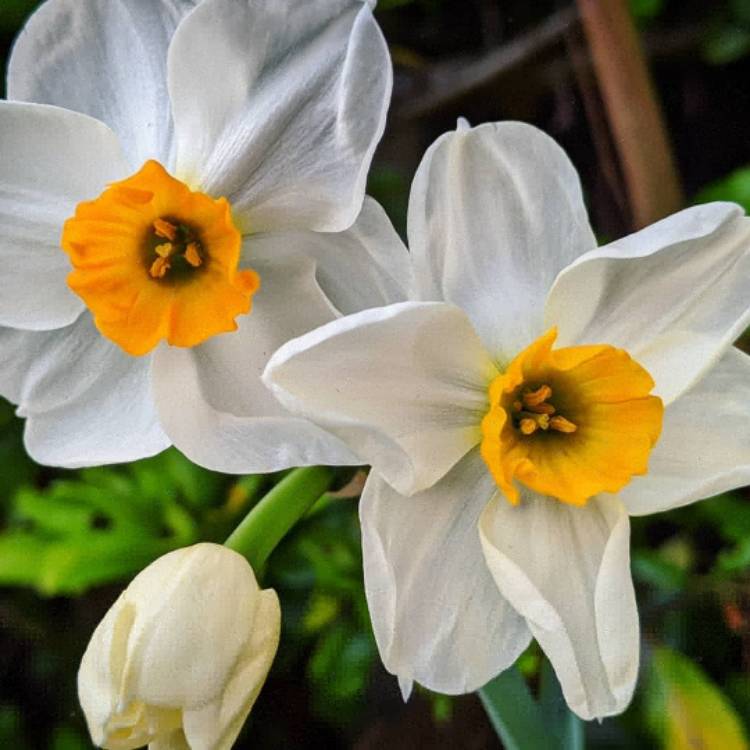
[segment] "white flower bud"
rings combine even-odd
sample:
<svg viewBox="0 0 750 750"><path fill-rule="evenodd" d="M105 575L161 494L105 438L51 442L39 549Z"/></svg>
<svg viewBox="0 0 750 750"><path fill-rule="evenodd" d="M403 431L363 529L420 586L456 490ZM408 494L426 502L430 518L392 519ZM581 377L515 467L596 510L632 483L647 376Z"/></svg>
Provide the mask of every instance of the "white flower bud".
<svg viewBox="0 0 750 750"><path fill-rule="evenodd" d="M235 552L217 544L204 543L167 553L139 573L114 604L95 631L83 657L78 676L79 697L93 741L101 747L124 750L149 745L150 750L225 750L232 746L262 686L277 650L280 628L280 606L274 590L260 590L248 561Z"/></svg>

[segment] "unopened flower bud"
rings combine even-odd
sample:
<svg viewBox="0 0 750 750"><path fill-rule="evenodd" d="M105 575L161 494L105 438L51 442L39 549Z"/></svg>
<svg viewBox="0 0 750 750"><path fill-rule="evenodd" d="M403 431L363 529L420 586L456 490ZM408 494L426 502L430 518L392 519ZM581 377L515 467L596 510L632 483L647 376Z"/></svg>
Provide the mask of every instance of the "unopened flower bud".
<svg viewBox="0 0 750 750"><path fill-rule="evenodd" d="M79 697L93 741L101 747L124 750L149 745L150 750L227 750L233 744L265 680L277 649L280 627L280 606L274 590L260 590L251 567L241 555L220 545L203 543L168 553L144 569L122 593L96 629L84 654L78 676Z"/></svg>

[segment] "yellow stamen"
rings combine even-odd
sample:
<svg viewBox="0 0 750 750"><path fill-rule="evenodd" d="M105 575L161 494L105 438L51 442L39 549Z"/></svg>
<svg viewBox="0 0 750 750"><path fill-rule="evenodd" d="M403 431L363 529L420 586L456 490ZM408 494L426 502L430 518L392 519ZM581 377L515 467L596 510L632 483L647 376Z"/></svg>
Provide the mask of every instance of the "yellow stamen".
<svg viewBox="0 0 750 750"><path fill-rule="evenodd" d="M519 482L535 492L573 505L583 505L592 497L603 492L614 493L623 488L633 476L647 473L649 455L661 431L663 407L660 398L649 395L655 384L648 373L624 351L607 345L578 346L552 350L557 331L552 329L519 354L489 386L490 407L482 421L481 454L497 484L511 504L520 503ZM554 392L555 404L548 403Z"/></svg>
<svg viewBox="0 0 750 750"><path fill-rule="evenodd" d="M525 391L522 395L523 404L528 408L540 405L552 396L552 389L547 385L543 385L533 391Z"/></svg>
<svg viewBox="0 0 750 750"><path fill-rule="evenodd" d="M80 203L63 228L62 247L68 254L74 269L68 277L68 286L86 302L99 331L131 355L145 355L164 339L172 346L192 347L219 333L237 330L236 316L250 312L252 297L261 283L253 270L238 270L241 236L232 221L231 207L224 197L216 199L191 190L154 161L148 161L137 174L110 186L96 200Z"/></svg>
<svg viewBox="0 0 750 750"><path fill-rule="evenodd" d="M167 258L174 253L174 246L170 243L164 243L155 247L156 254L162 258Z"/></svg>
<svg viewBox="0 0 750 750"><path fill-rule="evenodd" d="M192 267L196 268L201 266L203 261L199 253L199 248L198 244L194 242L190 242L187 246L184 256L186 260Z"/></svg>
<svg viewBox="0 0 750 750"><path fill-rule="evenodd" d="M170 260L167 257L161 256L154 261L149 270L149 272L152 278L163 278L169 270L171 266Z"/></svg>
<svg viewBox="0 0 750 750"><path fill-rule="evenodd" d="M564 433L571 433L576 432L578 426L564 417L559 415L551 418L549 424L550 429Z"/></svg>
<svg viewBox="0 0 750 750"><path fill-rule="evenodd" d="M162 218L157 218L153 223L153 228L157 236L167 239L171 242L175 241L177 234L177 227L170 222Z"/></svg>

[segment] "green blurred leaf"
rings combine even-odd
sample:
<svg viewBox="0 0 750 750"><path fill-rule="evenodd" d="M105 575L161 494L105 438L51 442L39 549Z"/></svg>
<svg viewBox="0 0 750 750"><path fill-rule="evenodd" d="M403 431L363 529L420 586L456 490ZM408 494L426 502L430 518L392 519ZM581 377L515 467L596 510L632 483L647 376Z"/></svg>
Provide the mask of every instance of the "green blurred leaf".
<svg viewBox="0 0 750 750"><path fill-rule="evenodd" d="M715 65L722 65L734 62L744 57L750 50L750 29L731 22L713 29L706 37L702 47L703 55L706 61Z"/></svg>
<svg viewBox="0 0 750 750"><path fill-rule="evenodd" d="M629 5L631 13L636 20L640 22L647 22L653 20L661 14L664 8L665 4L664 0L629 0Z"/></svg>
<svg viewBox="0 0 750 750"><path fill-rule="evenodd" d="M31 586L44 595L77 595L96 585L115 581L132 575L169 550L194 543L200 536L198 524L184 505L196 502L193 488L185 489L186 474L199 483L203 470L186 468L187 460L169 451L161 456L121 468L105 467L83 471L79 478L57 480L44 489L27 486L18 490L11 503L8 528L0 537L0 585Z"/></svg>
<svg viewBox="0 0 750 750"><path fill-rule="evenodd" d="M653 586L663 591L670 592L679 591L685 587L687 580L686 571L680 568L673 562L666 558L658 551L643 549L638 549L632 551L632 568L635 579Z"/></svg>
<svg viewBox="0 0 750 750"><path fill-rule="evenodd" d="M727 176L708 185L699 192L695 199L696 203L715 201L732 201L741 205L750 213L750 166L736 170Z"/></svg>
<svg viewBox="0 0 750 750"><path fill-rule="evenodd" d="M660 647L654 651L647 691L647 715L651 729L660 740L665 750L746 750L748 746L745 731L735 710L721 691L696 664L685 656L665 647Z"/></svg>

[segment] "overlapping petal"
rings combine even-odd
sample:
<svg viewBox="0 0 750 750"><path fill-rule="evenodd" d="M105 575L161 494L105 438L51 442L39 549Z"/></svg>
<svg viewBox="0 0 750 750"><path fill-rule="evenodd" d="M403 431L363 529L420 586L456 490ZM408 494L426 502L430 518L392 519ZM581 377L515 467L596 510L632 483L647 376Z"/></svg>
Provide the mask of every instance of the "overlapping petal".
<svg viewBox="0 0 750 750"><path fill-rule="evenodd" d="M9 63L8 98L51 104L87 114L104 122L116 132L128 157L132 171L149 158L157 158L169 167L172 136L172 125L166 79L167 55L170 39L181 20L200 0L47 0L31 18L17 40Z"/></svg>
<svg viewBox="0 0 750 750"><path fill-rule="evenodd" d="M581 254L596 247L583 202L579 177L566 155L553 140L532 126L513 122L483 124L470 130L464 126L439 138L426 153L414 179L409 206L409 246L414 260L417 299L449 301L466 311L492 355L507 361L543 332L543 305L549 288L559 272Z"/></svg>
<svg viewBox="0 0 750 750"><path fill-rule="evenodd" d="M750 401L750 357L734 348L730 348L716 365L708 371L703 379L682 395L666 409L662 435L650 457L650 472L645 476L634 479L618 496L632 515L644 515L677 507L745 485L750 484L750 421L747 414Z"/></svg>
<svg viewBox="0 0 750 750"><path fill-rule="evenodd" d="M667 405L699 379L710 368L750 322L750 298L747 293L747 280L750 276L750 221L738 205L727 203L712 203L686 209L627 237L585 255L562 272L550 293L546 310L547 325L558 325L561 345L576 343L608 343L625 349L650 372L656 382L655 392Z"/></svg>
<svg viewBox="0 0 750 750"><path fill-rule="evenodd" d="M309 258L294 256L268 261L255 256L252 264L261 277L261 288L255 298L252 314L238 318L239 330L234 333L215 337L193 349L161 347L154 354L153 383L155 396L163 426L176 446L197 464L228 473L264 472L311 464L357 464L361 461L337 439L306 420L290 416L263 385L260 376L271 354L283 343L335 318L337 313L320 288L315 277L315 262Z"/></svg>
<svg viewBox="0 0 750 750"><path fill-rule="evenodd" d="M414 680L434 690L451 694L474 691L512 664L528 644L531 636L523 620L499 593L483 557L476 528L479 515L496 489L477 450L472 451L432 488L410 497L401 496L373 471L368 479L360 504L366 593L378 647L386 668L403 681Z"/></svg>
<svg viewBox="0 0 750 750"><path fill-rule="evenodd" d="M40 463L71 468L132 460L154 454L169 446L169 441L161 429L150 393L148 358L133 358L123 353L118 347L97 334L89 314L84 312L72 326L50 332L30 332L0 328L0 348L4 355L0 363L0 393L18 405L18 414L26 417L25 442L29 454Z"/></svg>
<svg viewBox="0 0 750 750"><path fill-rule="evenodd" d="M199 183L201 190L228 198L249 232L291 227L334 232L351 226L360 210L371 156L382 133L391 86L391 72L387 49L368 3L358 0L205 0L178 28L169 52L169 81L177 143L177 171L179 178Z"/></svg>
<svg viewBox="0 0 750 750"><path fill-rule="evenodd" d="M333 322L284 345L271 358L263 379L281 402L292 411L314 419L344 441L398 491L408 495L428 488L447 473L480 439L480 421L487 408L487 385L497 372L465 314L450 304L411 302L367 310Z"/></svg>
<svg viewBox="0 0 750 750"><path fill-rule="evenodd" d="M101 190L109 181L118 178L127 167L115 135L102 124L86 116L49 106L11 102L0 102L0 138L5 156L0 162L0 259L3 269L0 279L0 325L35 330L59 328L72 323L83 310L83 303L67 288L66 277L71 265L59 246L62 223L73 211L77 202Z"/></svg>
<svg viewBox="0 0 750 750"><path fill-rule="evenodd" d="M529 493L519 506L511 506L498 494L482 513L479 524L482 545L489 568L501 593L525 618L532 633L553 664L568 706L584 719L598 718L622 712L630 701L637 676L639 656L638 617L629 564L629 519L624 507L616 498L595 498L582 509Z"/></svg>
<svg viewBox="0 0 750 750"><path fill-rule="evenodd" d="M331 233L292 230L250 236L244 245L244 259L251 266L260 259L267 262L308 263L307 258L314 260L316 280L332 305L343 315L369 308L382 306L407 300L412 282L412 270L408 252L381 206L373 199L366 196L362 209L355 223L347 231Z"/></svg>

